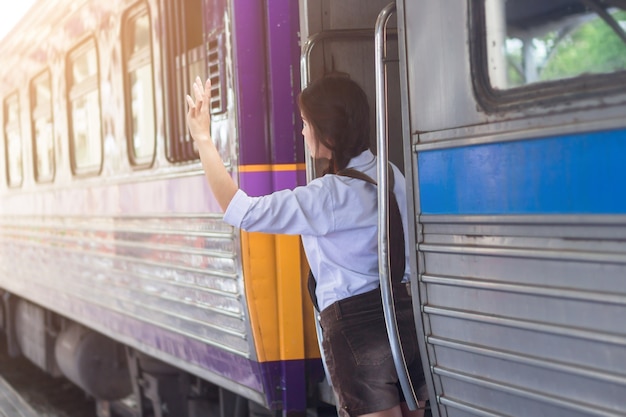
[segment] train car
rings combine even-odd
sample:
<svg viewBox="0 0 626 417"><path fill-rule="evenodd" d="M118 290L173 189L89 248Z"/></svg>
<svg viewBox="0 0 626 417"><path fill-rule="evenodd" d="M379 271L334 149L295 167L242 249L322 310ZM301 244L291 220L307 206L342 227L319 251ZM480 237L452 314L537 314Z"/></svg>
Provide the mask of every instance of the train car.
<svg viewBox="0 0 626 417"><path fill-rule="evenodd" d="M307 268L297 237L246 233L224 225L184 126L184 96L195 73L213 79L213 132L226 163L239 185L253 195L298 185L317 175L316 165L304 154L294 99L301 87L327 72L344 71L364 87L372 105L372 144L379 156L381 286L394 356L407 401L414 402L393 320L393 297L386 285L386 160L392 161L404 170L410 203L411 291L433 416L617 416L626 414L626 328L621 318L626 312L626 204L622 184L626 178L626 7L621 0L400 0L393 2L374 0L223 0L71 2L41 2L0 46L3 143L0 153L5 181L0 183L0 286L3 290L3 325L10 352L24 355L53 374L64 374L97 399L99 415L251 416L266 413L294 415L332 414L333 395L323 376L311 305L303 289Z"/></svg>
<svg viewBox="0 0 626 417"><path fill-rule="evenodd" d="M414 191L417 286L424 349L429 361L432 412L442 416L617 416L626 414L626 327L622 319L626 313L626 200L623 193L626 174L626 3L618 1L534 0L476 0L468 1L407 1L398 3L399 26L404 28L400 60L405 60L402 91L407 91L404 139L408 172Z"/></svg>
<svg viewBox="0 0 626 417"><path fill-rule="evenodd" d="M21 354L55 376L63 374L99 401L99 415L206 415L206 408L218 403L224 416L247 415L248 408L305 412L310 407L311 389L323 376L308 296L301 284L308 271L297 237L244 233L221 222L221 212L209 190L187 129L185 96L195 76L212 79L213 133L222 157L240 186L253 196L305 183L304 153L296 97L299 87L298 4L291 1L164 0L38 1L1 45L0 94L3 105L0 201L0 284L3 294L3 326L12 355Z"/></svg>

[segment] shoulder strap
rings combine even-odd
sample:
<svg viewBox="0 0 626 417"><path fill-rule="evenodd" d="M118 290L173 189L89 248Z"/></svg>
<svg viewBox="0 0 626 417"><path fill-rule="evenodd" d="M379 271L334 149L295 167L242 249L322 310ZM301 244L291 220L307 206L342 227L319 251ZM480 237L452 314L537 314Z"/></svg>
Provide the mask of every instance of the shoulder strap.
<svg viewBox="0 0 626 417"><path fill-rule="evenodd" d="M363 180L377 186L377 182L369 176L360 171L356 170L352 168L346 168L339 171L335 174L354 178ZM393 170L390 164L388 166L389 190L393 190L394 186L394 175Z"/></svg>
<svg viewBox="0 0 626 417"><path fill-rule="evenodd" d="M354 169L352 168L346 168L342 170L341 170L336 173L336 175L339 175L353 178L362 180L370 183L376 186L377 186L377 182L369 176L362 172Z"/></svg>
<svg viewBox="0 0 626 417"><path fill-rule="evenodd" d="M396 198L393 192L394 184L394 175L390 164L389 167L389 201L390 223L390 256L392 283L396 284L400 284L405 272L405 245L402 220ZM361 172L351 168L345 168L336 174L362 180L377 186L377 182L367 175ZM307 288L314 306L319 311L316 294L316 280L310 270L307 283Z"/></svg>
<svg viewBox="0 0 626 417"><path fill-rule="evenodd" d="M401 217L398 204L393 191L394 185L394 173L391 164L388 164L388 168L389 188L388 192L389 198L389 244L392 282L397 285L402 281L406 267L405 256L405 245L402 218ZM337 175L341 175L363 180L377 186L377 182L367 175L350 167L337 172Z"/></svg>

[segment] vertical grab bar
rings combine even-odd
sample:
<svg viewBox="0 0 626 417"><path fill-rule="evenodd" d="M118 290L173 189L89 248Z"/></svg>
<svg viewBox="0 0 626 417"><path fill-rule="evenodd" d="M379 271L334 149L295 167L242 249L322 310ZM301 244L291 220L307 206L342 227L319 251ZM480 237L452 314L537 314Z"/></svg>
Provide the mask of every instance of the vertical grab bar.
<svg viewBox="0 0 626 417"><path fill-rule="evenodd" d="M380 283L383 311L393 358L400 384L408 406L412 411L418 408L416 397L408 372L400 340L391 285L389 250L389 231L388 170L387 103L386 74L385 62L386 56L386 27L390 17L396 10L395 3L390 3L380 13L376 21L375 34L376 125L377 146L378 208L378 242Z"/></svg>

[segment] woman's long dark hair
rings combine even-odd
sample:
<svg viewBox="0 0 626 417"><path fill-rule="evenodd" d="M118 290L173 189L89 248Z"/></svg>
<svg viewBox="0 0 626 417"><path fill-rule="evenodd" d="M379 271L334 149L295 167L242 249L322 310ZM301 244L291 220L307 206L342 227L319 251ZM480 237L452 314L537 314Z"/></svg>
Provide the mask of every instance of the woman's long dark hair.
<svg viewBox="0 0 626 417"><path fill-rule="evenodd" d="M331 74L317 80L305 88L301 93L298 100L301 113L311 127L316 139L331 151L332 157L329 167L329 173L335 173L345 168L350 160L369 148L370 127L369 114L369 107L366 94L360 86L344 74Z"/></svg>

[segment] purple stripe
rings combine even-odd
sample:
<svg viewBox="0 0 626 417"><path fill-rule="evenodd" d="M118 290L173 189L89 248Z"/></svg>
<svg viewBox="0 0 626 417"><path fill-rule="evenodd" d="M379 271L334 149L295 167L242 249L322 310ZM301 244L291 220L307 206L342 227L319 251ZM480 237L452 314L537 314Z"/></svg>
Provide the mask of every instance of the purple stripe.
<svg viewBox="0 0 626 417"><path fill-rule="evenodd" d="M235 79L236 96L239 100L237 108L239 125L240 149L240 163L244 165L251 164L263 164L269 162L268 147L267 106L265 92L267 90L265 70L266 66L265 55L265 37L263 21L260 17L265 16L265 12L263 8L264 2L256 0L238 0L233 2L233 24Z"/></svg>
<svg viewBox="0 0 626 417"><path fill-rule="evenodd" d="M235 85L238 100L239 140L240 155L238 160L242 165L303 162L304 158L304 146L300 131L299 113L295 101L300 84L299 72L298 17L298 3L291 0L274 0L270 2L260 2L256 0L235 0L233 6ZM268 8L264 9L266 3Z"/></svg>
<svg viewBox="0 0 626 417"><path fill-rule="evenodd" d="M220 375L259 392L263 392L262 373L259 363L253 361L202 342L164 329L97 305L67 295L61 296L55 292L39 292L40 297L37 301L43 305L52 305L69 317L79 317L86 323L96 323L106 329L106 334L118 334L127 338L140 342L141 345L153 348L184 361Z"/></svg>
<svg viewBox="0 0 626 417"><path fill-rule="evenodd" d="M304 361L298 360L267 362L261 364L264 381L264 383L268 390L267 393L268 403L272 409L283 409L288 412L293 411L304 411L307 407L307 386L314 386L321 382L324 377L324 372L322 363L320 359L309 359Z"/></svg>
<svg viewBox="0 0 626 417"><path fill-rule="evenodd" d="M158 327L76 298L65 296L60 297L52 292L43 292L38 302L50 305L54 305L69 317L79 317L87 323L98 323L106 328L106 334L116 334L137 341L142 345L162 352L238 383L260 393L264 393L270 408L290 410L306 410L307 386L321 381L324 375L320 359L260 362L253 361L202 342Z"/></svg>
<svg viewBox="0 0 626 417"><path fill-rule="evenodd" d="M90 187L64 188L34 194L22 195L2 202L2 207L8 213L12 212L21 214L61 216L106 216L127 215L153 215L158 212L165 216L177 213L190 215L194 213L221 213L221 209L216 201L203 174L188 177L148 180L140 180L131 183L94 185Z"/></svg>
<svg viewBox="0 0 626 417"><path fill-rule="evenodd" d="M304 158L303 140L300 131L300 117L296 102L296 96L300 89L299 59L300 49L298 42L299 19L298 2L291 0L273 0L268 3L267 25L268 37L268 53L270 92L269 102L271 114L270 136L272 145L272 157L274 163L291 163L297 161L302 162Z"/></svg>
<svg viewBox="0 0 626 417"><path fill-rule="evenodd" d="M112 191L120 194L111 200L119 205L115 213L130 214L149 214L157 212L166 213L218 213L222 211L209 187L204 175L167 179L156 181L146 181L128 184L121 184L118 189ZM95 201L108 201L107 197Z"/></svg>
<svg viewBox="0 0 626 417"><path fill-rule="evenodd" d="M306 183L306 173L302 170L297 171L257 172L243 172L239 174L240 186L249 196L262 196L279 190L288 189L292 189L298 185L302 185Z"/></svg>

